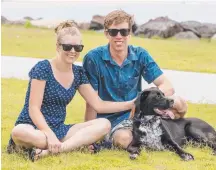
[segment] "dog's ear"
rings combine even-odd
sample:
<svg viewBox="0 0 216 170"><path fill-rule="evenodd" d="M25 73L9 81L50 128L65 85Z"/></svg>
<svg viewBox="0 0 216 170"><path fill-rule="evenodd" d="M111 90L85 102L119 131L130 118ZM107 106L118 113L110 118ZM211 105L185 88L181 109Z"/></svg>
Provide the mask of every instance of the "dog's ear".
<svg viewBox="0 0 216 170"><path fill-rule="evenodd" d="M147 91L143 91L140 97L140 102L145 101L148 96L150 92L151 91L145 90Z"/></svg>
<svg viewBox="0 0 216 170"><path fill-rule="evenodd" d="M142 92L139 92L135 101L134 100L135 106L134 118L135 117L137 117L140 112L140 101Z"/></svg>
<svg viewBox="0 0 216 170"><path fill-rule="evenodd" d="M135 101L134 100L135 106L138 106L140 103L140 99L142 92L139 92Z"/></svg>

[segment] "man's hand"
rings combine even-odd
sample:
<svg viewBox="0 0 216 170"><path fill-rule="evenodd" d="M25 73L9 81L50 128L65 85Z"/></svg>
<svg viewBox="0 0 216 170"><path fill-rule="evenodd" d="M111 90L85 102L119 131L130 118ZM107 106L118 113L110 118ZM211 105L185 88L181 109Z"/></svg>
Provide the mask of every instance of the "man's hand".
<svg viewBox="0 0 216 170"><path fill-rule="evenodd" d="M186 101L182 98L178 96L172 96L168 98L172 98L174 100L174 104L172 109L171 110L174 114L175 115L175 119L182 118L183 118L187 111L187 105Z"/></svg>
<svg viewBox="0 0 216 170"><path fill-rule="evenodd" d="M135 111L135 105L131 110L130 114L129 119L132 119L134 117Z"/></svg>

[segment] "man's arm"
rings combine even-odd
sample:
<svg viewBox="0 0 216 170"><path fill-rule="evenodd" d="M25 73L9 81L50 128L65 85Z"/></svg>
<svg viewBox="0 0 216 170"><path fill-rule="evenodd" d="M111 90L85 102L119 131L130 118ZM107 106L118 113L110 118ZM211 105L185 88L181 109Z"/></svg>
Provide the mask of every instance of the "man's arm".
<svg viewBox="0 0 216 170"><path fill-rule="evenodd" d="M152 82L166 95L164 96L172 96L174 100L174 105L172 110L180 115L180 117L183 117L187 110L187 106L186 102L182 98L174 96L171 95L174 95L175 91L172 84L171 83L168 79L163 73L162 71L154 60L147 51L144 50L143 49L141 58L142 58L141 62L142 62L144 67L143 68L142 75L145 80L149 83L153 83Z"/></svg>
<svg viewBox="0 0 216 170"><path fill-rule="evenodd" d="M164 96L172 96L175 92L175 91L172 84L171 83L163 73L162 75L161 75L152 82L166 95Z"/></svg>
<svg viewBox="0 0 216 170"><path fill-rule="evenodd" d="M187 110L187 105L186 101L182 98L178 96L173 96L175 92L175 91L171 83L163 73L162 75L155 79L153 82L165 95L165 96L169 96L170 98L174 99L174 102L173 109L171 109L175 115L176 118L184 117L185 114Z"/></svg>

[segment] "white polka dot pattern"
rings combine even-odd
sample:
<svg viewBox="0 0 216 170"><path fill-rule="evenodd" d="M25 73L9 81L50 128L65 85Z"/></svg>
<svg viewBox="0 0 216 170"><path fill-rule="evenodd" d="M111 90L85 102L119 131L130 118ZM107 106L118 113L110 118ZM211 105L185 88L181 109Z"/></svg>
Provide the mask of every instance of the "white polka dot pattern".
<svg viewBox="0 0 216 170"><path fill-rule="evenodd" d="M88 84L89 82L83 68L80 66L73 65L74 80L73 83L70 88L67 89L62 86L55 78L52 71L51 66L48 60L44 60L39 62L33 67L29 73L30 80L29 83L24 106L15 124L15 125L20 124L26 123L31 124L36 128L29 115L28 109L29 107L29 97L30 93L31 81L32 79L45 80L46 84L41 109L46 121L50 127L54 132L59 139L62 139L67 133L69 129L72 125L65 125L64 123L66 115L66 107L75 95L76 91L81 84Z"/></svg>

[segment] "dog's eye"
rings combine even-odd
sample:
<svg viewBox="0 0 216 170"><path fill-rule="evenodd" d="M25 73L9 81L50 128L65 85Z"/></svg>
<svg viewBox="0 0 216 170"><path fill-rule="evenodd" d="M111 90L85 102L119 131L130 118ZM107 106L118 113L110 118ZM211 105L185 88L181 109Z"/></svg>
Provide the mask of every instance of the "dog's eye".
<svg viewBox="0 0 216 170"><path fill-rule="evenodd" d="M157 94L156 97L159 98L162 96L159 94Z"/></svg>

